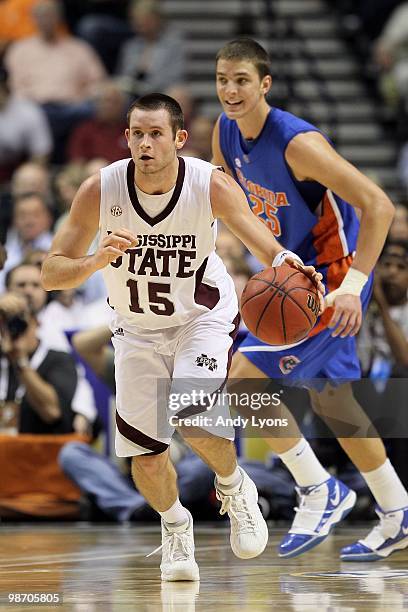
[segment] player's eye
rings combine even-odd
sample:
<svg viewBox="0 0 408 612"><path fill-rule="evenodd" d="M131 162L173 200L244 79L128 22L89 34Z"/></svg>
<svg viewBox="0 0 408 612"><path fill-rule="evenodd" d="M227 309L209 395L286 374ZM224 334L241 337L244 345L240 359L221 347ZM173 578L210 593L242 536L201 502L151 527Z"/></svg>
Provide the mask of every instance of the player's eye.
<svg viewBox="0 0 408 612"><path fill-rule="evenodd" d="M142 136L142 132L139 130L135 130L134 129L133 134L136 137L140 137Z"/></svg>
<svg viewBox="0 0 408 612"><path fill-rule="evenodd" d="M247 81L247 79L245 78L242 78L238 79L238 84L241 85L245 84Z"/></svg>
<svg viewBox="0 0 408 612"><path fill-rule="evenodd" d="M225 85L227 81L226 80L225 78L219 77L218 76L218 80L217 78L219 84L224 85Z"/></svg>
<svg viewBox="0 0 408 612"><path fill-rule="evenodd" d="M155 130L152 132L152 136L155 137L157 137L161 135L161 132L159 130Z"/></svg>

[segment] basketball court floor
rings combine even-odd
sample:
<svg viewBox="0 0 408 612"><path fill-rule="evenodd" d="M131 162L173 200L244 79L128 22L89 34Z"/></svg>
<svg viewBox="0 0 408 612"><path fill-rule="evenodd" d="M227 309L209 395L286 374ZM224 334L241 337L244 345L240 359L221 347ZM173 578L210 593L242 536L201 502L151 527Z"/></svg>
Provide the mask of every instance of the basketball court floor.
<svg viewBox="0 0 408 612"><path fill-rule="evenodd" d="M0 542L0 610L65 610L83 612L147 611L186 612L227 610L245 612L272 610L300 612L315 610L319 612L392 611L408 610L408 551L397 553L384 561L373 563L341 563L337 555L340 547L362 535L366 528L342 527L322 545L306 555L290 560L282 560L277 557L276 546L285 530L271 527L269 543L264 554L252 561L242 561L234 557L229 546L229 532L225 524L197 524L195 528L197 561L200 567L201 583L162 583L160 579L160 552L150 557L145 557L161 544L159 525L68 524L31 524L19 525L3 524ZM35 593L60 594L63 604L7 603L12 594Z"/></svg>

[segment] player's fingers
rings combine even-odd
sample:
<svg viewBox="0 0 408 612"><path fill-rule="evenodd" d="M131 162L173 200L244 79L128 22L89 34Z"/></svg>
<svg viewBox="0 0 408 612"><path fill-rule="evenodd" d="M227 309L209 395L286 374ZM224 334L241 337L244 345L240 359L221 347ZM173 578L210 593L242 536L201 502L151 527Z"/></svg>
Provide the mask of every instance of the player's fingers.
<svg viewBox="0 0 408 612"><path fill-rule="evenodd" d="M317 288L320 292L324 294L325 293L325 289L324 284L320 281L322 281L323 277L321 273L316 271L316 269L312 266L303 266L299 269L314 282Z"/></svg>
<svg viewBox="0 0 408 612"><path fill-rule="evenodd" d="M324 298L321 292L318 292L319 304L319 316L324 312L325 308L325 303Z"/></svg>
<svg viewBox="0 0 408 612"><path fill-rule="evenodd" d="M303 271L304 267L300 262L293 258L289 256L288 256L284 258L284 263L291 266L293 268L298 270Z"/></svg>
<svg viewBox="0 0 408 612"><path fill-rule="evenodd" d="M349 321L350 316L350 312L348 311L343 311L342 315L335 329L332 334L332 337L336 337L342 334L347 326Z"/></svg>
<svg viewBox="0 0 408 612"><path fill-rule="evenodd" d="M106 246L103 251L104 255L108 257L109 261L114 261L119 257L123 256L123 251L114 247L115 246Z"/></svg>
<svg viewBox="0 0 408 612"><path fill-rule="evenodd" d="M115 231L115 235L116 234L125 238L129 240L132 244L132 246L134 246L138 244L138 238L131 232L125 228L119 228L121 229Z"/></svg>
<svg viewBox="0 0 408 612"><path fill-rule="evenodd" d="M362 323L362 313L361 311L357 313L356 318L355 324L352 330L349 335L351 336L355 336L359 331Z"/></svg>
<svg viewBox="0 0 408 612"><path fill-rule="evenodd" d="M118 236L114 234L110 235L104 239L104 246L114 245L115 246L123 251L124 250L131 247L131 241L126 238Z"/></svg>
<svg viewBox="0 0 408 612"><path fill-rule="evenodd" d="M343 329L343 331L339 334L341 338L345 338L345 337L349 336L354 329L356 322L357 317L357 313L353 312L352 311L348 319L347 323Z"/></svg>

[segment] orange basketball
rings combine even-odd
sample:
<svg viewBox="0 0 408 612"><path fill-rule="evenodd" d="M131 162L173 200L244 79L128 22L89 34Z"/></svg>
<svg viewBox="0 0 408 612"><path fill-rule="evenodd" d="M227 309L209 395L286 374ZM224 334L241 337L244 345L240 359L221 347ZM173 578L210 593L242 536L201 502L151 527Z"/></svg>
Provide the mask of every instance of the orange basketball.
<svg viewBox="0 0 408 612"><path fill-rule="evenodd" d="M286 345L298 342L308 335L316 323L319 310L319 299L317 290L314 284L304 273L284 264L278 267L270 267L255 275L247 282L241 297L241 313L244 321L250 332L264 342L273 345Z"/></svg>

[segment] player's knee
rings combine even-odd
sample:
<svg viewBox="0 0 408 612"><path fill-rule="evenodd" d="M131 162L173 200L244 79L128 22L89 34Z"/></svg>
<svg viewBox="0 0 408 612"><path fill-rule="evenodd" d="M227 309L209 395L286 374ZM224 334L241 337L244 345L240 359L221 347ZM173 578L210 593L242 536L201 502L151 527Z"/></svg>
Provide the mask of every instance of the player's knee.
<svg viewBox="0 0 408 612"><path fill-rule="evenodd" d="M322 392L311 391L310 394L313 409L317 414L330 416L338 413L342 406L349 404L353 399L353 392L350 384L345 384L337 387L333 387L327 384ZM316 404L317 409L314 408Z"/></svg>
<svg viewBox="0 0 408 612"><path fill-rule="evenodd" d="M132 470L142 473L149 477L153 478L159 474L162 471L169 459L168 448L165 452L158 454L149 454L134 456L132 459Z"/></svg>

